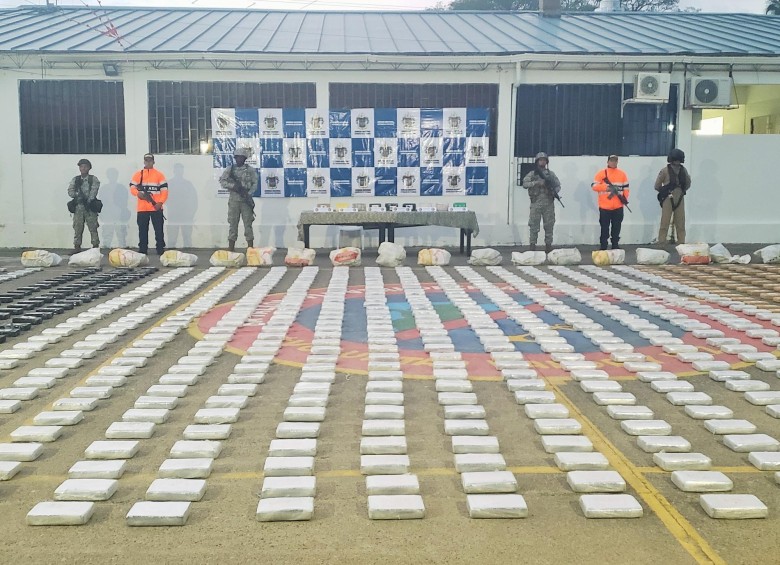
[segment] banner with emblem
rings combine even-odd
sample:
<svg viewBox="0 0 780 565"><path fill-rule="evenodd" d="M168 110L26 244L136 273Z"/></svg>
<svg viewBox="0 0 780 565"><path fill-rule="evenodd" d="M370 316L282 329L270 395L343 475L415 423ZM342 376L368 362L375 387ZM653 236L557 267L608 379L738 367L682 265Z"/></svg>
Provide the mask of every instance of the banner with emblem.
<svg viewBox="0 0 780 565"><path fill-rule="evenodd" d="M307 108L241 109L212 109L213 165L217 176L232 163L235 150L241 148L249 150L248 164L258 170L259 181L254 197L383 197L448 196L461 197L488 194L489 112L488 108L361 108L328 110ZM228 195L220 189L219 195Z"/></svg>

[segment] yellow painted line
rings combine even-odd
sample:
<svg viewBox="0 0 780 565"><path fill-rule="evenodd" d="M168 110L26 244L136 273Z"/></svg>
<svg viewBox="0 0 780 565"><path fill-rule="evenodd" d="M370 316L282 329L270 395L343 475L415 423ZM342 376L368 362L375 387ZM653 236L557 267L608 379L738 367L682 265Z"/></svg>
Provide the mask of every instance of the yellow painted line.
<svg viewBox="0 0 780 565"><path fill-rule="evenodd" d="M88 378L96 374L99 369L110 364L116 359L122 357L124 350L132 346L132 344L122 348L115 354L109 358L78 382L74 387L83 386ZM200 298L230 275L230 272L227 272L215 280L207 287L195 295L188 301L176 308L186 308ZM132 340L134 341L142 338L164 322L171 314L166 314L155 322L146 330ZM32 426L34 417L24 421L21 425ZM10 434L0 441L11 442ZM48 410L52 410L55 400L49 406Z"/></svg>
<svg viewBox="0 0 780 565"><path fill-rule="evenodd" d="M718 471L724 473L740 473L751 474L755 473L758 474L764 472L752 466L715 466L708 470L713 471ZM637 471L644 474L660 474L671 473L671 471L666 471L658 467L637 467Z"/></svg>
<svg viewBox="0 0 780 565"><path fill-rule="evenodd" d="M559 398L564 403L583 426L583 433L591 440L595 447L605 455L610 463L658 517L672 535L698 563L725 565L725 562L709 544L669 501L652 485L640 470L619 450L606 437L562 391L557 385L550 383Z"/></svg>

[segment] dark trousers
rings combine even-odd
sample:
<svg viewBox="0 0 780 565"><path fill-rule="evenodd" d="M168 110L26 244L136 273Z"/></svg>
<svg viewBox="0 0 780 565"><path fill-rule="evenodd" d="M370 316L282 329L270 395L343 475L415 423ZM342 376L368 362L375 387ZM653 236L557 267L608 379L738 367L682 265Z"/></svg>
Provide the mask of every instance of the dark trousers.
<svg viewBox="0 0 780 565"><path fill-rule="evenodd" d="M156 242L156 249L160 254L165 250L165 245L163 229L164 223L163 210L151 212L137 212L137 221L139 232L139 252L146 254L148 250L148 232L150 219L154 230Z"/></svg>
<svg viewBox="0 0 780 565"><path fill-rule="evenodd" d="M612 249L617 248L619 243L621 227L624 216L624 211L622 207L614 210L599 209L599 221L601 229L600 238L600 248L603 250L607 249L608 240L611 236Z"/></svg>

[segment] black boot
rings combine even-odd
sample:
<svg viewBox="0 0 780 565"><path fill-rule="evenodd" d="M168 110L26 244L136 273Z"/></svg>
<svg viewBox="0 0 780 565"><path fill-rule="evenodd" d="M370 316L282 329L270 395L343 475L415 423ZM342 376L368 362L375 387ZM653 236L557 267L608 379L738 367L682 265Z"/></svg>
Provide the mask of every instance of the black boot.
<svg viewBox="0 0 780 565"><path fill-rule="evenodd" d="M250 248L254 247L254 243L253 240L247 240L247 248Z"/></svg>
<svg viewBox="0 0 780 565"><path fill-rule="evenodd" d="M532 251L536 251L537 245L536 247L536 243L531 243L529 246L529 250Z"/></svg>
<svg viewBox="0 0 780 565"><path fill-rule="evenodd" d="M235 240L229 240L229 244L228 249L229 251L234 252L235 250Z"/></svg>
<svg viewBox="0 0 780 565"><path fill-rule="evenodd" d="M550 253L553 249L553 248L552 244L545 244L545 251L546 253Z"/></svg>

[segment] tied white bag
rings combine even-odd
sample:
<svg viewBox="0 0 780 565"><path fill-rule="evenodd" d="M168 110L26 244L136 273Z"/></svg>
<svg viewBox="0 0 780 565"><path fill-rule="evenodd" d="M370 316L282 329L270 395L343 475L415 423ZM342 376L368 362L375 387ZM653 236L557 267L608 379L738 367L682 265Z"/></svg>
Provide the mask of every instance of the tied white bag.
<svg viewBox="0 0 780 565"><path fill-rule="evenodd" d="M780 244L774 244L758 250L753 254L761 258L762 262L766 264L773 263L780 263Z"/></svg>
<svg viewBox="0 0 780 565"><path fill-rule="evenodd" d="M176 250L168 250L163 253L160 258L161 264L166 267L190 267L195 265L198 259L197 255L186 253Z"/></svg>
<svg viewBox="0 0 780 565"><path fill-rule="evenodd" d="M378 252L378 257L376 262L379 266L388 267L396 267L402 265L406 257L406 251L402 245L391 242L384 242L379 245Z"/></svg>
<svg viewBox="0 0 780 565"><path fill-rule="evenodd" d="M708 244L704 243L694 243L690 244L681 244L676 246L676 250L681 257L688 256L705 256L709 257L710 253L710 249Z"/></svg>
<svg viewBox="0 0 780 565"><path fill-rule="evenodd" d="M56 254L46 250L32 250L23 252L21 258L21 264L25 267L48 267L60 265L62 257Z"/></svg>
<svg viewBox="0 0 780 565"><path fill-rule="evenodd" d="M751 260L750 255L736 256L738 255L732 255L724 245L719 243L710 248L710 257L713 262L721 264L725 263L736 264L749 264Z"/></svg>
<svg viewBox="0 0 780 565"><path fill-rule="evenodd" d="M103 256L98 248L91 248L91 249L72 255L69 260L69 266L78 267L99 267L101 263Z"/></svg>
<svg viewBox="0 0 780 565"><path fill-rule="evenodd" d="M486 248L484 249L478 249L473 251L468 261L469 265L482 266L491 266L500 265L503 259L499 251L491 248Z"/></svg>
<svg viewBox="0 0 780 565"><path fill-rule="evenodd" d="M639 248L636 250L637 262L638 264L647 265L660 265L665 264L669 261L670 254L666 251L658 249L644 248Z"/></svg>
<svg viewBox="0 0 780 565"><path fill-rule="evenodd" d="M361 250L356 247L343 247L345 248L336 249L330 252L329 257L334 266L361 266Z"/></svg>
<svg viewBox="0 0 780 565"><path fill-rule="evenodd" d="M422 266L444 266L449 264L452 255L446 250L438 248L431 248L429 249L422 249L418 254L418 264Z"/></svg>
<svg viewBox="0 0 780 565"><path fill-rule="evenodd" d="M307 248L289 248L285 260L285 264L289 266L296 266L301 267L306 266L310 266L313 262L316 256L315 250Z"/></svg>
<svg viewBox="0 0 780 565"><path fill-rule="evenodd" d="M117 248L110 251L108 257L110 266L121 268L134 268L139 266L148 264L149 260L147 255L126 249Z"/></svg>
<svg viewBox="0 0 780 565"><path fill-rule="evenodd" d="M528 251L524 252L513 252L511 260L513 264L518 265L532 266L533 265L540 265L544 263L546 259L546 253L543 251Z"/></svg>
<svg viewBox="0 0 780 565"><path fill-rule="evenodd" d="M264 267L273 265L273 255L276 250L274 247L262 247L258 248L248 248L246 253L248 266L260 266Z"/></svg>
<svg viewBox="0 0 780 565"><path fill-rule="evenodd" d="M572 265L579 264L582 259L580 252L577 248L569 248L567 249L557 249L550 252L547 256L548 262L554 265Z"/></svg>
<svg viewBox="0 0 780 565"><path fill-rule="evenodd" d="M615 249L611 250L598 250L592 252L592 259L595 266L623 265L625 261L625 250L619 249Z"/></svg>
<svg viewBox="0 0 780 565"><path fill-rule="evenodd" d="M212 266L231 267L241 267L245 262L245 256L243 253L233 252L225 250L216 250L210 258L210 263Z"/></svg>

